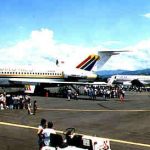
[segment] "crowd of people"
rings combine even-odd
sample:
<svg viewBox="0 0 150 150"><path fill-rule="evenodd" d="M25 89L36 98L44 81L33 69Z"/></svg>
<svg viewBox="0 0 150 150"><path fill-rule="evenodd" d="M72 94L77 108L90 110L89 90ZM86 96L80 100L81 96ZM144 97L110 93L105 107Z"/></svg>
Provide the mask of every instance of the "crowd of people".
<svg viewBox="0 0 150 150"><path fill-rule="evenodd" d="M105 99L116 98L120 98L122 101L125 95L125 92L122 88L118 87L114 87L104 86L106 87L102 86L97 86L91 87L85 86L84 89L84 94L89 96L89 98L94 100L94 98L95 100L97 96L102 97Z"/></svg>
<svg viewBox="0 0 150 150"><path fill-rule="evenodd" d="M8 109L12 110L17 109L27 109L28 114L35 114L37 109L37 103L35 100L33 103L33 112L31 112L32 108L30 107L32 107L31 100L30 96L26 95L15 95L3 93L1 94L0 95L0 110Z"/></svg>
<svg viewBox="0 0 150 150"><path fill-rule="evenodd" d="M68 100L72 99L76 99L77 100L80 94L81 95L85 95L89 97L89 99L94 100L98 97L101 97L105 99L118 98L121 100L124 100L125 95L125 91L122 87L118 87L102 86L86 86L82 87L78 87L77 90L73 89L69 87L65 87L63 90L61 87L61 93L59 93L68 99Z"/></svg>

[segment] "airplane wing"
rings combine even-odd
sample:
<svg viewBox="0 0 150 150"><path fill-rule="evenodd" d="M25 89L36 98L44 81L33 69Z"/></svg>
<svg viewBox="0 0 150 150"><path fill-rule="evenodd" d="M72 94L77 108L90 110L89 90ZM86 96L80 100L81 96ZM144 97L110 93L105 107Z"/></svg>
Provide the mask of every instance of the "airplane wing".
<svg viewBox="0 0 150 150"><path fill-rule="evenodd" d="M10 80L9 78L9 82L11 82L13 84L24 84L22 85L27 84L35 84L35 85L40 83L47 84L69 84L84 85L106 85L106 83L104 82L77 82L63 81L56 81L53 79L29 79L23 78L17 79L19 78L15 79L17 78L11 78Z"/></svg>
<svg viewBox="0 0 150 150"><path fill-rule="evenodd" d="M53 79L31 79L27 78L26 80L26 78L22 78L18 79L19 78L15 79L17 78L12 78L8 80L10 81L9 82L13 85L13 84L16 85L16 84L19 85L24 85L24 92L26 93L30 93L30 94L35 92L35 89L36 85L42 85L46 88L47 87L49 87L61 84L62 86L62 84L71 85L88 85L84 82L76 82L60 81L56 81Z"/></svg>
<svg viewBox="0 0 150 150"><path fill-rule="evenodd" d="M61 81L62 80L58 81L59 80L55 81L55 79L29 79L23 78L17 79L19 78L15 79L17 78L12 78L8 80L11 81L9 82L16 84L34 84L43 83L52 84L56 83L57 84L62 83L63 84L68 83L72 84L77 83L84 83L82 82L75 82Z"/></svg>

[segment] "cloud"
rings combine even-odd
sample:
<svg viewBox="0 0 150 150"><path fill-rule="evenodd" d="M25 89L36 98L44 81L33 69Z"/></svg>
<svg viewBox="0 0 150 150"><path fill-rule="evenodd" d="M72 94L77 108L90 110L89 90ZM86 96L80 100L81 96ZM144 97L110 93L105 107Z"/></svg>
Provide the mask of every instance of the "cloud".
<svg viewBox="0 0 150 150"><path fill-rule="evenodd" d="M47 29L42 29L39 31L32 31L32 32L29 39L19 42L17 44L10 47L4 48L5 49L0 49L0 53L2 57L3 54L2 60L7 63L9 64L11 63L15 63L13 64L20 62L18 63L24 64L24 63L28 64L36 62L45 61L41 58L47 54L49 54L49 49L53 49L54 44L53 37L53 32Z"/></svg>
<svg viewBox="0 0 150 150"><path fill-rule="evenodd" d="M9 65L10 63L13 64L24 64L29 65L27 64L35 65L37 64L48 65L52 62L55 63L55 60L58 59L62 60L66 62L69 62L68 65L76 65L90 53L95 53L95 49L87 48L79 46L70 45L65 43L60 43L54 40L54 34L52 30L46 29L39 29L41 30L36 30L31 32L29 39L19 42L15 45L6 48L0 49L0 53L2 57L3 54L3 58L1 59L1 63L2 62Z"/></svg>
<svg viewBox="0 0 150 150"><path fill-rule="evenodd" d="M119 45L123 43L124 42L119 41L115 40L117 41L113 40L115 41L107 41L102 43L102 45L106 46L110 46L111 44L111 46L114 45Z"/></svg>
<svg viewBox="0 0 150 150"><path fill-rule="evenodd" d="M108 69L112 68L115 69L119 69L132 70L141 69L150 68L150 58L149 60L150 54L150 40L144 40L146 41L141 41L135 45L134 45L127 47L126 47L122 49L129 50L129 52L122 53L118 55L112 57L109 61L102 69Z"/></svg>
<svg viewBox="0 0 150 150"><path fill-rule="evenodd" d="M150 13L147 13L143 15L144 17L149 18L150 18Z"/></svg>
<svg viewBox="0 0 150 150"><path fill-rule="evenodd" d="M43 29L32 31L28 39L25 40L17 43L17 44L10 47L5 48L1 48L0 50L1 60L0 58L1 65L4 64L8 65L12 64L19 65L17 64L24 65L32 65L49 67L53 64L55 64L56 59L63 60L68 67L72 67L75 66L88 56L90 54L94 54L98 52L98 50L108 50L108 48L104 47L101 45L92 48L79 46L75 45L71 45L66 43L59 43L58 41L54 40L54 32L51 30L47 29ZM146 40L140 42L135 45L132 45L121 49L129 49L133 51L134 52L119 54L121 55L114 56L106 63L102 69L128 69L133 70L143 68L147 68L150 66L150 62L149 58L150 54L149 48L150 50L150 40ZM108 42L109 45L114 43L114 41L110 41L112 42Z"/></svg>

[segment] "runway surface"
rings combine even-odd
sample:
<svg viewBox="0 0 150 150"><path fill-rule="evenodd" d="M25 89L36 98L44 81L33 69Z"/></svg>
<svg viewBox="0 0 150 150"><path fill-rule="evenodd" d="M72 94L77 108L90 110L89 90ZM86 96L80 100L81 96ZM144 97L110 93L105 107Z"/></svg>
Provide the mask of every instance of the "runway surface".
<svg viewBox="0 0 150 150"><path fill-rule="evenodd" d="M37 129L36 129L40 122L41 118L45 118L49 121L53 121L55 129L60 132L64 130L69 127L75 127L77 133L96 136L100 137L109 138L110 140L112 150L150 150L150 93L141 93L127 92L125 102L121 103L118 99L103 100L102 98L98 98L96 101L84 99L86 97L82 97L78 100L73 100L67 101L67 99L61 98L39 97L31 97L32 101L37 100L38 105L39 109L36 115L28 115L26 110L0 110L0 149L5 150L38 150L37 141L37 134L36 136Z"/></svg>

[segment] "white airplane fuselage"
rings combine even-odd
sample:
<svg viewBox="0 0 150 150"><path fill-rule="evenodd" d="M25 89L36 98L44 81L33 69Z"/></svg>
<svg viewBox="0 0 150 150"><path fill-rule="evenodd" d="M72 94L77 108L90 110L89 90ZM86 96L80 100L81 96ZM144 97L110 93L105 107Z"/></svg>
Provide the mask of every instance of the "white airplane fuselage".
<svg viewBox="0 0 150 150"><path fill-rule="evenodd" d="M52 69L37 69L29 67L30 68L26 67L27 68L21 67L18 68L14 67L1 67L0 70L0 85L6 85L15 84L29 84L48 83L56 83L71 82L78 81L76 82L90 81L94 80L97 76L96 74L90 71L83 70L75 68L75 69L68 71L70 70L63 70L59 67L56 67Z"/></svg>
<svg viewBox="0 0 150 150"><path fill-rule="evenodd" d="M131 83L133 80L137 80L143 84L150 84L150 76L144 75L115 75L113 76L108 80L113 83L113 82L125 84L127 83Z"/></svg>

